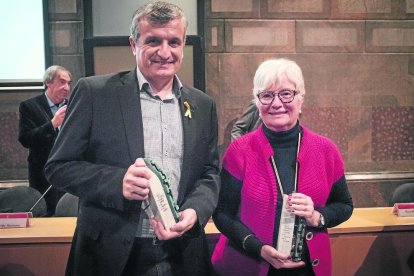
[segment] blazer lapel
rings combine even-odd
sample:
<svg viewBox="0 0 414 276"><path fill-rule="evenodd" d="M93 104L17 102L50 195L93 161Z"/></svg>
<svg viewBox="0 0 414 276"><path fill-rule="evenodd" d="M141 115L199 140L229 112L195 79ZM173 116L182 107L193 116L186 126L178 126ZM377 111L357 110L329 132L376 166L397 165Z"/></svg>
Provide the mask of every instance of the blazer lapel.
<svg viewBox="0 0 414 276"><path fill-rule="evenodd" d="M53 118L53 114L52 113L48 102L45 94L43 94L39 96L41 97L36 98L38 99L38 105L41 112L45 118L45 121L48 121Z"/></svg>
<svg viewBox="0 0 414 276"><path fill-rule="evenodd" d="M120 85L116 89L126 131L127 141L129 149L131 161L134 162L137 157L144 157L145 152L144 149L143 123L142 122L141 108L139 96L139 91L136 71L134 70L120 77Z"/></svg>
<svg viewBox="0 0 414 276"><path fill-rule="evenodd" d="M177 202L180 205L182 201L185 194L186 189L187 181L190 171L192 158L191 155L195 153L191 150L193 149L197 138L194 134L197 126L197 120L195 116L197 116L197 104L196 99L192 96L191 92L187 87L183 87L181 92L181 96L179 102L182 117L183 133L183 140L184 144L183 153L183 162ZM189 118L189 116L185 116L187 109L185 102L187 103L191 110L192 118Z"/></svg>

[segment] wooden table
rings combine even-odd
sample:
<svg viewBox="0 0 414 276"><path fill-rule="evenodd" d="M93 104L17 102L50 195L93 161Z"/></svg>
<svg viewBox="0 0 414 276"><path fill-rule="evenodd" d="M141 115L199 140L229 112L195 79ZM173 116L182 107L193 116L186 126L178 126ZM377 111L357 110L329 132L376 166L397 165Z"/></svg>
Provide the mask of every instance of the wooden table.
<svg viewBox="0 0 414 276"><path fill-rule="evenodd" d="M390 207L383 208L356 208L349 220L333 228L327 229L330 235L330 239L333 262L333 276L348 276L352 275L369 276L383 275L414 276L414 217L399 217L393 214ZM206 225L206 233L213 235L209 237L209 243L214 244L217 240L219 232L213 223ZM408 262L412 264L412 268L408 267Z"/></svg>
<svg viewBox="0 0 414 276"><path fill-rule="evenodd" d="M32 218L30 228L20 228L0 229L0 275L37 275L35 276L51 275L55 276L64 275L65 269L76 222L76 218Z"/></svg>
<svg viewBox="0 0 414 276"><path fill-rule="evenodd" d="M363 208L355 209L351 218L346 222L334 228L329 229L333 259L334 276L362 275L414 275L407 263L410 253L414 267L414 218L401 218L392 214L392 208ZM29 271L35 275L63 275L77 218L33 218L31 228L0 229L0 275L3 268L14 275L26 275L22 272ZM210 242L216 242L219 232L211 221L205 228Z"/></svg>
<svg viewBox="0 0 414 276"><path fill-rule="evenodd" d="M358 275L362 276L379 275L389 275L410 276L414 275L414 217L398 217L392 213L392 208L361 208L355 209L352 216L349 220L334 228L329 229L331 248L333 255L333 269L334 275ZM411 268L407 264L411 263Z"/></svg>

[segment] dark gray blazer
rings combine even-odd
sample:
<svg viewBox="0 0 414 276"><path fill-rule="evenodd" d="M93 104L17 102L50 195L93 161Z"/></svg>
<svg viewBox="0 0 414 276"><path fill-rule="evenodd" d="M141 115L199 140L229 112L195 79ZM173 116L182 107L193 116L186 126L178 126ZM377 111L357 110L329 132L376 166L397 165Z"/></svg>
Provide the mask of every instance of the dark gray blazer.
<svg viewBox="0 0 414 276"><path fill-rule="evenodd" d="M144 157L143 127L136 70L109 75L89 77L80 79L73 91L64 123L46 166L46 175L51 183L63 190L80 197L80 210L66 274L75 275L119 275L126 264L138 225L141 201L127 201L122 194L122 181L128 167L139 157ZM203 275L210 264L203 229L216 207L220 184L218 175L219 167L217 144L218 136L216 106L212 99L202 92L193 88L184 87L179 102L182 114L184 146L183 166L177 202L181 209L195 208L198 218L198 224L179 240L180 252L183 254L187 275ZM192 120L185 116L185 100L190 104L192 111Z"/></svg>
<svg viewBox="0 0 414 276"><path fill-rule="evenodd" d="M30 187L34 188L42 194L45 192L50 185L45 176L43 170L57 135L57 132L54 128L51 122L53 115L51 111L46 97L44 93L42 94L31 98L20 103L19 108L19 128L18 139L21 144L29 150L28 159L28 177ZM48 215L52 215L59 199L63 194L63 193L53 188L46 194L45 199L47 203L48 211Z"/></svg>

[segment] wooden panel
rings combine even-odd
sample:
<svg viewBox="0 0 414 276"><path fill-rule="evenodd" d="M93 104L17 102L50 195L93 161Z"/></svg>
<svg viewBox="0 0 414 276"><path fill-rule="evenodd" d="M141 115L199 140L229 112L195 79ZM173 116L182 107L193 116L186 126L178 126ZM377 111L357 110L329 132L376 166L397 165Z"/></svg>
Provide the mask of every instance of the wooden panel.
<svg viewBox="0 0 414 276"><path fill-rule="evenodd" d="M414 255L414 231L397 231L395 232L382 232L374 234L370 233L358 234L336 234L330 235L331 248L333 255L333 275L337 276L358 275L413 275L413 272L408 265L410 255ZM411 259L411 265L414 267L413 259Z"/></svg>
<svg viewBox="0 0 414 276"><path fill-rule="evenodd" d="M21 276L30 275L64 275L64 273L70 249L70 243L57 243L53 244L32 244L10 245L0 245L0 275L17 275Z"/></svg>

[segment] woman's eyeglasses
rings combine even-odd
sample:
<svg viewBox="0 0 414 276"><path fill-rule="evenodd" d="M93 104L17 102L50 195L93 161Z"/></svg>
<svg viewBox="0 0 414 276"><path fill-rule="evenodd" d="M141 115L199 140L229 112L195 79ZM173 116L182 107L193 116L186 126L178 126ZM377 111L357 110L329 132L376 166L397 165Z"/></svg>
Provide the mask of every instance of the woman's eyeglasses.
<svg viewBox="0 0 414 276"><path fill-rule="evenodd" d="M278 92L270 91L266 91L260 92L257 96L260 102L264 105L271 105L277 95L278 99L279 98L282 103L288 103L292 102L296 94L300 93L299 92L294 90L285 89Z"/></svg>

